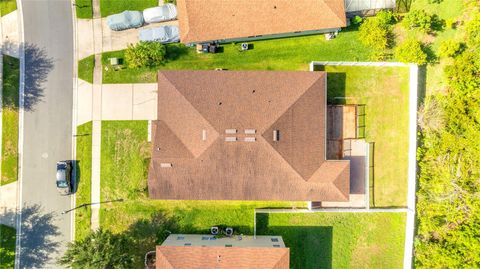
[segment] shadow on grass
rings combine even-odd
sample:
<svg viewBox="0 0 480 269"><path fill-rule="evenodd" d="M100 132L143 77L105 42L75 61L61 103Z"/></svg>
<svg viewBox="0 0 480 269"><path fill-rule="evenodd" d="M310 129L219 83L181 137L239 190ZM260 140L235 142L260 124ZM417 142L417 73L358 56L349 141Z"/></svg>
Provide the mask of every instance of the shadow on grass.
<svg viewBox="0 0 480 269"><path fill-rule="evenodd" d="M311 268L320 269L332 269L332 255L333 233L333 227L329 226L269 226L269 214L257 214L257 235L275 235L282 236L286 247L290 248L290 268L307 269Z"/></svg>
<svg viewBox="0 0 480 269"><path fill-rule="evenodd" d="M188 54L189 48L182 44L178 43L174 44L169 44L165 45L166 49L166 53L165 58L167 61L171 61L176 60L183 55L184 55Z"/></svg>

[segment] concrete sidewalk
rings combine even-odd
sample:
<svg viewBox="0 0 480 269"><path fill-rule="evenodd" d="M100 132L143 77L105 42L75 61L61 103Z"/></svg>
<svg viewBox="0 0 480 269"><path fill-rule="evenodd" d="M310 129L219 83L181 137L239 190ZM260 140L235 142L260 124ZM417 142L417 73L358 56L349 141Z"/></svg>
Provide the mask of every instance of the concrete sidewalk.
<svg viewBox="0 0 480 269"><path fill-rule="evenodd" d="M77 124L80 125L93 120L153 120L157 119L157 90L158 86L156 83L134 84L105 84L101 85L101 98L94 98L93 93L95 85L79 79L78 88L78 119ZM94 100L97 100L94 105Z"/></svg>
<svg viewBox="0 0 480 269"><path fill-rule="evenodd" d="M18 11L16 10L0 18L1 22L0 23L0 34L2 42L3 52L5 54L14 57L19 58L19 46L20 42L19 42L18 19Z"/></svg>
<svg viewBox="0 0 480 269"><path fill-rule="evenodd" d="M0 219L0 224L2 224L13 227L16 227L16 221L17 199L17 191L18 185L16 181L6 185L0 186L0 215L2 216Z"/></svg>

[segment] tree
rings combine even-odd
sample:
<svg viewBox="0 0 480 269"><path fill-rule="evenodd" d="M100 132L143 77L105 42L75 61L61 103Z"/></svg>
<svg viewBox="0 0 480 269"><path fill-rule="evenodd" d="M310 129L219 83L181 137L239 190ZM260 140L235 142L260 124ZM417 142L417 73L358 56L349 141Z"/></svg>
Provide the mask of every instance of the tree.
<svg viewBox="0 0 480 269"><path fill-rule="evenodd" d="M160 65L164 63L166 54L166 49L164 45L158 42L148 41L141 41L135 45L129 44L125 52L125 57L127 64L129 68L152 67Z"/></svg>
<svg viewBox="0 0 480 269"><path fill-rule="evenodd" d="M384 57L385 51L389 46L392 37L391 24L395 22L395 18L392 12L388 11L381 11L374 17L367 18L364 23L360 25L359 32L359 39L364 45L374 49L373 56L374 59L380 59Z"/></svg>
<svg viewBox="0 0 480 269"><path fill-rule="evenodd" d="M421 31L426 33L431 31L432 29L432 25L434 21L433 16L427 13L423 10L411 10L404 18L402 22L403 25L408 29L412 29L417 28Z"/></svg>
<svg viewBox="0 0 480 269"><path fill-rule="evenodd" d="M408 39L397 47L394 52L395 56L400 62L409 63L414 63L422 65L427 63L427 54L422 50L422 45L419 41L412 39Z"/></svg>
<svg viewBox="0 0 480 269"><path fill-rule="evenodd" d="M68 248L64 255L58 262L61 265L69 267L90 269L105 268L127 269L132 268L135 263L135 259L132 254L132 240L127 236L120 234L114 234L109 231L100 229L91 233L84 239L68 244Z"/></svg>
<svg viewBox="0 0 480 269"><path fill-rule="evenodd" d="M449 40L442 42L439 48L439 56L444 57L455 57L461 50L462 44L459 42L452 40Z"/></svg>
<svg viewBox="0 0 480 269"><path fill-rule="evenodd" d="M480 12L476 11L472 16L472 20L471 20L467 23L465 28L466 32L467 39L467 43L470 47L475 48L480 48Z"/></svg>
<svg viewBox="0 0 480 269"><path fill-rule="evenodd" d="M388 35L389 33L387 28L382 25L380 21L373 18L369 18L359 27L359 39L363 44L376 50L380 50L382 51L386 49L388 45Z"/></svg>

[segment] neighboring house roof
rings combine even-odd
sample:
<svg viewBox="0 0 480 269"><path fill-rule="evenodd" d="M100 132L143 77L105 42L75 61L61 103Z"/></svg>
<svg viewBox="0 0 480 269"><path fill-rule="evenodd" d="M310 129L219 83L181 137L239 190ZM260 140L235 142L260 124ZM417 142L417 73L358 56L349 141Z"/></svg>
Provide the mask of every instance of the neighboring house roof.
<svg viewBox="0 0 480 269"><path fill-rule="evenodd" d="M160 71L158 78L158 120L152 123L152 157L149 169L149 193L151 198L160 199L211 200L278 200L301 201L348 201L350 168L349 160L326 161L326 72L250 71ZM237 129L236 134L226 134L226 129ZM273 132L279 131L279 141L274 141ZM237 142L227 142L227 137L237 137ZM254 129L256 134L244 134L247 129ZM253 137L255 142L245 142Z"/></svg>
<svg viewBox="0 0 480 269"><path fill-rule="evenodd" d="M289 248L273 248L251 247L206 247L196 246L157 246L156 251L156 269L198 269L209 268L228 269L232 268L241 269L259 268L266 269L289 269Z"/></svg>
<svg viewBox="0 0 480 269"><path fill-rule="evenodd" d="M180 38L182 42L187 43L216 40L240 38L263 35L289 33L294 32L346 27L344 0L263 0L249 1L227 0L177 0L178 15L180 30Z"/></svg>

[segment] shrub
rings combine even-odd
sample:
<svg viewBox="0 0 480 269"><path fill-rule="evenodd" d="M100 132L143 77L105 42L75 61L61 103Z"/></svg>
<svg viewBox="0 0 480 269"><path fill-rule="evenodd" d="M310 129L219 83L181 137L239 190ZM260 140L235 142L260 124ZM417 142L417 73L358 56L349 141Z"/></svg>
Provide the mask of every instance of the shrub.
<svg viewBox="0 0 480 269"><path fill-rule="evenodd" d="M473 16L472 20L467 23L465 28L467 36L467 44L473 48L475 48L480 47L480 12L475 12Z"/></svg>
<svg viewBox="0 0 480 269"><path fill-rule="evenodd" d="M458 42L453 40L449 40L442 42L439 48L439 56L442 57L455 57L461 50L462 45Z"/></svg>
<svg viewBox="0 0 480 269"><path fill-rule="evenodd" d="M157 65L163 64L165 60L166 50L165 46L161 43L149 41L148 42L142 41L134 45L130 44L125 52L125 57L127 64L129 68L150 67L159 66Z"/></svg>
<svg viewBox="0 0 480 269"><path fill-rule="evenodd" d="M393 13L393 12L384 10L379 12L378 12L375 17L378 21L379 20L380 25L386 27L389 25L390 25L397 21Z"/></svg>
<svg viewBox="0 0 480 269"><path fill-rule="evenodd" d="M169 3L177 5L176 4L176 0L164 0L164 4L168 4Z"/></svg>
<svg viewBox="0 0 480 269"><path fill-rule="evenodd" d="M385 50L388 45L388 41L389 29L381 24L380 20L373 18L369 18L359 27L359 39L363 44L376 50Z"/></svg>
<svg viewBox="0 0 480 269"><path fill-rule="evenodd" d="M429 14L428 14L423 10L411 10L404 18L402 24L408 29L418 28L420 31L425 32L429 32L432 30L433 16Z"/></svg>
<svg viewBox="0 0 480 269"><path fill-rule="evenodd" d="M395 57L400 61L406 63L414 63L422 65L427 63L427 55L424 51L420 42L416 40L412 39L408 39L397 47L395 50Z"/></svg>
<svg viewBox="0 0 480 269"><path fill-rule="evenodd" d="M135 263L135 259L132 254L132 245L133 241L128 237L121 234L114 234L109 231L100 230L93 232L91 232L85 239L69 243L67 250L64 255L59 259L58 263L67 267L84 268L126 268L124 269L131 268Z"/></svg>
<svg viewBox="0 0 480 269"><path fill-rule="evenodd" d="M363 20L363 18L357 15L358 16L356 16L352 18L351 19L351 23L354 25L359 25Z"/></svg>

